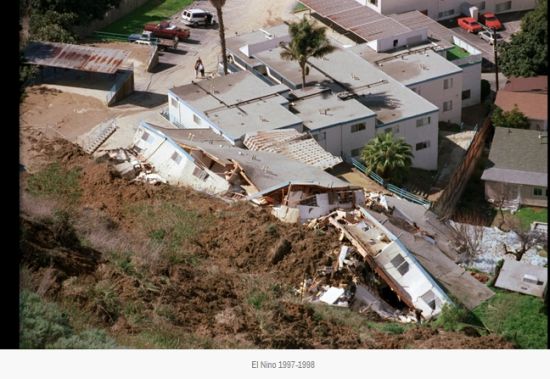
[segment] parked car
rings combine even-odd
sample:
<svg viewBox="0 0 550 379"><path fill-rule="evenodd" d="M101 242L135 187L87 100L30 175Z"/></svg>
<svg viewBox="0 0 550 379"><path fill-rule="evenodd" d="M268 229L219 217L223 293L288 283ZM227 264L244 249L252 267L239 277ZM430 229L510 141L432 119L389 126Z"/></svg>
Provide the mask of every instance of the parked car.
<svg viewBox="0 0 550 379"><path fill-rule="evenodd" d="M494 39L493 32L491 32L487 30L484 30L480 32L479 33L480 38L488 42L492 45L494 44ZM498 33L496 33L496 37L497 43L501 41L502 41L502 36Z"/></svg>
<svg viewBox="0 0 550 379"><path fill-rule="evenodd" d="M213 15L209 12L202 9L187 9L182 12L181 18L184 24L194 27L201 25L202 26L206 26L214 24Z"/></svg>
<svg viewBox="0 0 550 379"><path fill-rule="evenodd" d="M164 21L157 24L151 23L144 25L144 31L151 31L155 37L164 38L168 38L172 39L177 36L180 41L186 39L191 35L189 29L184 28L180 28L172 24L168 21Z"/></svg>
<svg viewBox="0 0 550 379"><path fill-rule="evenodd" d="M457 19L458 25L470 33L477 33L483 29L483 28L474 18L470 17L465 17Z"/></svg>
<svg viewBox="0 0 550 379"><path fill-rule="evenodd" d="M479 16L479 22L483 24L487 27L492 29L499 30L503 29L502 23L500 21L494 14L494 13L489 12L485 12Z"/></svg>

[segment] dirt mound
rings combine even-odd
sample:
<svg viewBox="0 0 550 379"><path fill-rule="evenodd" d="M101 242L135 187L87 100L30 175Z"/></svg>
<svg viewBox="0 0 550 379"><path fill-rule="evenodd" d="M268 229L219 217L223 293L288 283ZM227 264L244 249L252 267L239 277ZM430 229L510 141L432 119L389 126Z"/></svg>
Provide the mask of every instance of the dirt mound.
<svg viewBox="0 0 550 379"><path fill-rule="evenodd" d="M469 337L462 333L446 333L423 326L394 334L346 322L345 318L324 317L313 306L301 304L293 291L306 277L310 277L322 266L332 266L335 251L339 246L337 233L310 230L303 226L281 223L265 209L242 202L231 204L189 189L129 182L114 175L106 163L97 163L72 144L57 140L38 143L36 147L51 161L59 161L64 167L79 170L81 195L73 212L74 222L80 235L55 233L31 220L23 221L33 237L23 239L24 264L32 268L35 277L31 282L34 290L51 296L58 301L67 301L90 317L92 325L106 328L131 346L168 347L188 348L210 346L264 348L508 348L512 346L495 336ZM165 233L175 233L168 226L181 221L181 213L189 216L184 226L194 230L189 236L170 240L176 244L167 243ZM80 239L83 235L93 247L101 247L102 255L95 249L81 250ZM137 207L141 213L127 212L131 206ZM32 204L39 207L39 198L32 198ZM155 224L149 230L142 225L148 222ZM32 196L27 193L21 198L28 202Z"/></svg>

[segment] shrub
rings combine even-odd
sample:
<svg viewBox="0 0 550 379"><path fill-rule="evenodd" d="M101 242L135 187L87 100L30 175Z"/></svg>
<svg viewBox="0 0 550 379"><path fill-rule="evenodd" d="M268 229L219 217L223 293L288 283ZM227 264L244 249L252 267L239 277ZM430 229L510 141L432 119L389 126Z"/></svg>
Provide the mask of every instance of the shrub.
<svg viewBox="0 0 550 379"><path fill-rule="evenodd" d="M73 335L69 337L63 337L52 343L47 346L48 348L59 349L103 349L116 348L117 346L114 340L107 335L104 331L95 329L88 329L77 335Z"/></svg>
<svg viewBox="0 0 550 379"><path fill-rule="evenodd" d="M23 289L20 295L20 347L27 349L43 349L49 344L55 342L57 339L70 336L72 331L67 315L61 312L55 304L45 302L36 294Z"/></svg>
<svg viewBox="0 0 550 379"><path fill-rule="evenodd" d="M457 331L461 330L464 325L472 322L474 318L470 311L463 307L459 305L454 305L445 304L443 307L441 312L437 318L434 323L435 326L443 328L446 331Z"/></svg>

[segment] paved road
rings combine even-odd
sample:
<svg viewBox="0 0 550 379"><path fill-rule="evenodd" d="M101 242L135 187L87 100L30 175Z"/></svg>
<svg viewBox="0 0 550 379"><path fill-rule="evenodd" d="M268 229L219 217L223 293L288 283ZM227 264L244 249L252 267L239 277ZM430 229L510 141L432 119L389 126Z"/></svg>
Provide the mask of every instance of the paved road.
<svg viewBox="0 0 550 379"><path fill-rule="evenodd" d="M486 41L481 39L477 34L468 33L463 29L457 26L456 20L451 21L441 22L446 26L452 30L465 40L476 48L481 51L483 58L494 64L494 53L493 46ZM504 26L504 30L498 32L503 36L504 41L509 42L512 34L516 33L520 28L521 18L527 12L511 12L513 13L503 14L497 16Z"/></svg>

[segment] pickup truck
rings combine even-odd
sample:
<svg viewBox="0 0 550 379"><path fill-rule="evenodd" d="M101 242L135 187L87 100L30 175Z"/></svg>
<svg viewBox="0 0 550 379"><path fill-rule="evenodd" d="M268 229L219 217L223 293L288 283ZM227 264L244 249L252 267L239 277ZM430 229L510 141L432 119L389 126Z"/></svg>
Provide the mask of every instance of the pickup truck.
<svg viewBox="0 0 550 379"><path fill-rule="evenodd" d="M155 37L162 38L168 38L172 39L177 36L179 41L189 38L191 30L178 27L172 24L168 21L164 21L157 24L151 23L144 25L144 31L151 31Z"/></svg>
<svg viewBox="0 0 550 379"><path fill-rule="evenodd" d="M157 45L160 49L177 48L178 43L179 41L177 36L172 39L159 38L155 37L151 31L144 31L140 34L132 34L128 37L128 41L138 43L138 44Z"/></svg>

